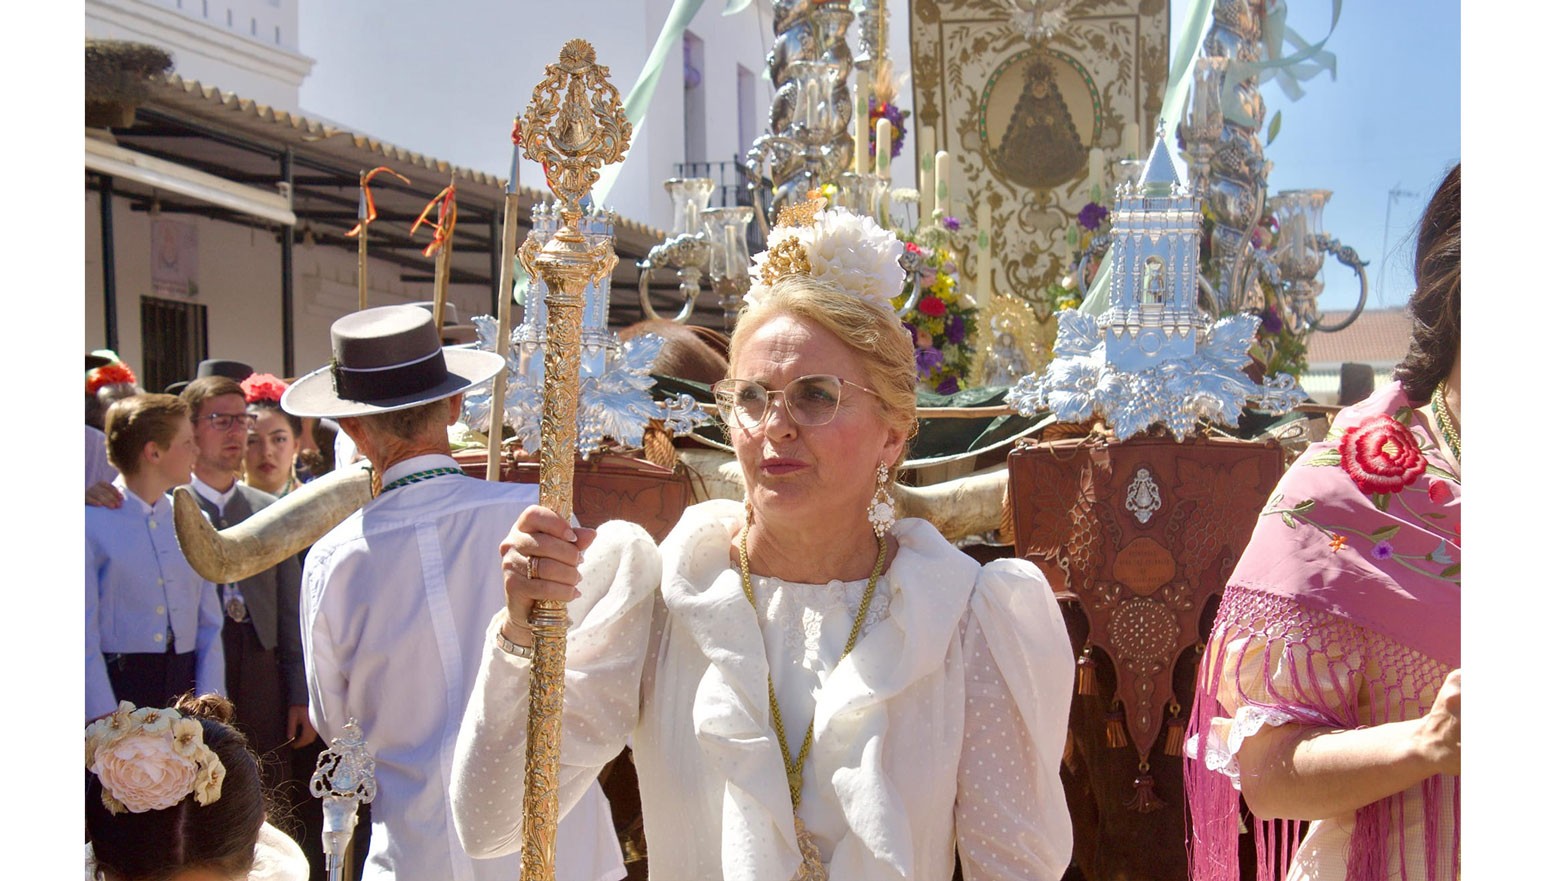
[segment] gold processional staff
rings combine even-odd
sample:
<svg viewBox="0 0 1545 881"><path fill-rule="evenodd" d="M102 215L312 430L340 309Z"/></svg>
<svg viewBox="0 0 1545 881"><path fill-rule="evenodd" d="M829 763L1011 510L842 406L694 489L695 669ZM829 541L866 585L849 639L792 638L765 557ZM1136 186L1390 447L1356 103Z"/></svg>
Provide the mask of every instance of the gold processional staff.
<svg viewBox="0 0 1545 881"><path fill-rule="evenodd" d="M609 276L618 261L609 238L591 245L579 230L581 202L598 179L600 166L621 160L629 145L632 130L606 67L595 64L595 50L586 40L569 40L535 89L524 117L517 121L518 138L528 158L544 167L549 187L558 199L562 228L541 247L529 236L519 250L519 260L528 273L545 282L548 317L545 341L539 489L540 503L566 519L571 518L579 384L580 331L585 287ZM524 796L524 825L521 878L531 881L553 881L558 820L558 772L565 665L567 618L565 602L537 600L528 621L534 635ZM503 416L502 382L491 405L494 421ZM506 313L511 290L503 288L499 308ZM497 481L500 469L490 466L488 477ZM501 334L509 325L500 320Z"/></svg>

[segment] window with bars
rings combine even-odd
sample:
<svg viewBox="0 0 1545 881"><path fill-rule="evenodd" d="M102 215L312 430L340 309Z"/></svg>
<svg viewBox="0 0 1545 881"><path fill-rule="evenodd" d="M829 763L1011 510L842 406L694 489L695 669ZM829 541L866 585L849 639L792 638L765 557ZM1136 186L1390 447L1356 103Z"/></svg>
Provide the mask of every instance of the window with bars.
<svg viewBox="0 0 1545 881"><path fill-rule="evenodd" d="M207 307L202 304L148 297L141 297L142 374L141 382L146 391L159 392L171 383L193 378L199 362L208 358Z"/></svg>

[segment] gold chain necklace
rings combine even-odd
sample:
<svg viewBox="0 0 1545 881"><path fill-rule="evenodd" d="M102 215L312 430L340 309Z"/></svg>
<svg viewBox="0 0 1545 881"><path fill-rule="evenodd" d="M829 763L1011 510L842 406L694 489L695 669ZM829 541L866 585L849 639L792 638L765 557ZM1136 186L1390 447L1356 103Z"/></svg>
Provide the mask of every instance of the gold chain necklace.
<svg viewBox="0 0 1545 881"><path fill-rule="evenodd" d="M1439 382L1434 390L1432 401L1433 412L1444 441L1454 453L1456 462L1460 460L1460 435L1458 429L1454 424L1452 415L1446 402L1446 380Z"/></svg>
<svg viewBox="0 0 1545 881"><path fill-rule="evenodd" d="M802 798L803 768L813 739L814 717L807 728L797 759L791 755L770 671L768 677L768 691L771 717L781 752L795 816L796 839L801 856L801 865L795 877L797 881L824 881L828 876L812 836L797 813ZM877 536L878 554L839 662L854 649L867 616L885 561L885 539ZM750 526L749 521L741 530L739 546L740 575L743 591L754 612L756 608L749 570L748 537Z"/></svg>

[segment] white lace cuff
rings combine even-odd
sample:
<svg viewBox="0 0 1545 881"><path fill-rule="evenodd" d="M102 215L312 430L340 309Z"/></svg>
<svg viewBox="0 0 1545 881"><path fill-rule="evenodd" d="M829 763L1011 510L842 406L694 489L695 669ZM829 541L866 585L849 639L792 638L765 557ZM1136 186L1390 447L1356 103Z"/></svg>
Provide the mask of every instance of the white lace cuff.
<svg viewBox="0 0 1545 881"><path fill-rule="evenodd" d="M1265 724L1277 727L1292 721L1292 716L1273 708L1247 705L1240 708L1233 718L1215 717L1209 726L1204 760L1206 769L1219 772L1229 777L1236 791L1240 788L1240 772L1237 755L1246 737L1257 734ZM1193 735L1185 745L1186 755L1192 759L1198 758L1198 735ZM1220 737L1220 730L1226 731L1226 736Z"/></svg>

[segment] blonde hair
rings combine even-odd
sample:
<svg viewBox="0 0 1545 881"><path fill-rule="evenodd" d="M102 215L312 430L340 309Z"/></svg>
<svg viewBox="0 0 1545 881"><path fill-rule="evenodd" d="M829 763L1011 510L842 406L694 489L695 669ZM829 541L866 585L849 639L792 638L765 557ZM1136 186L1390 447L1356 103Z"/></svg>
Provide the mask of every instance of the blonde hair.
<svg viewBox="0 0 1545 881"><path fill-rule="evenodd" d="M730 342L729 361L732 371L746 339L765 322L784 315L811 321L827 330L860 356L865 365L870 385L878 395L886 420L910 438L917 428L915 355L911 338L895 312L849 294L826 282L799 275L781 278L740 315ZM904 452L893 466L906 456Z"/></svg>

